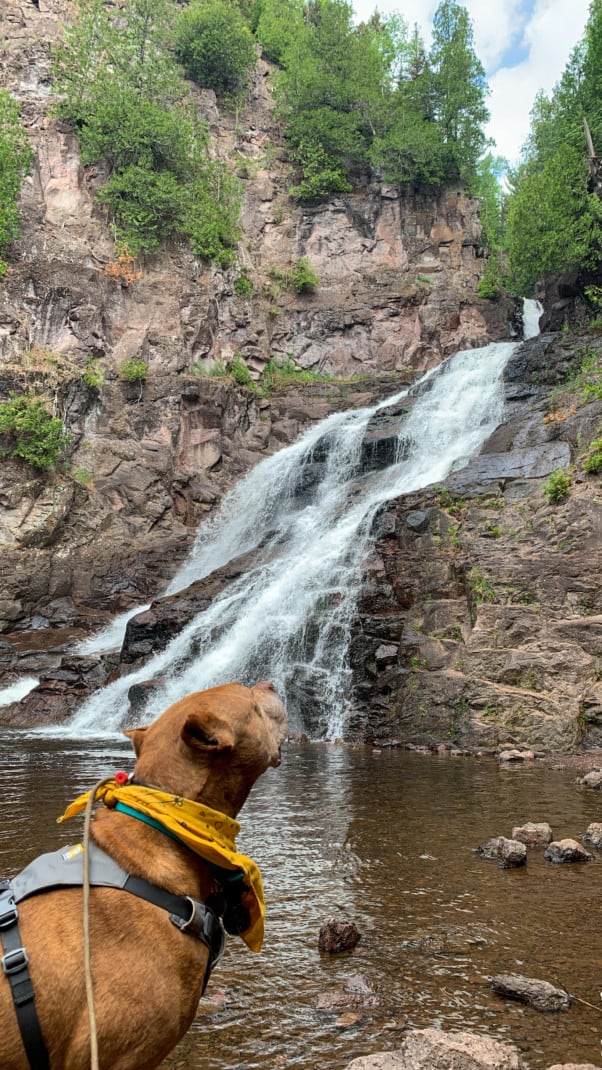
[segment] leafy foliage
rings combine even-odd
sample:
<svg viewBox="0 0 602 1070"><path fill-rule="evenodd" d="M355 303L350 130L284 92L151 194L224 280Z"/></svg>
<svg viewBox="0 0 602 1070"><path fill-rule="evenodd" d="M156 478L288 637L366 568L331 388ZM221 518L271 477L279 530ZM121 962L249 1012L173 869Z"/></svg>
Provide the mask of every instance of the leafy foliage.
<svg viewBox="0 0 602 1070"><path fill-rule="evenodd" d="M451 0L442 0L435 15L433 45L428 55L417 29L410 36L405 21L398 15L384 17L376 11L366 23L354 26L351 6L343 0L311 0L303 6L295 0L264 0L256 32L268 54L283 66L276 79L276 95L292 152L301 172L301 180L290 192L304 200L317 200L346 190L371 167L387 181L437 186L451 178L470 183L475 177L477 162L486 144L483 126L488 117L484 71L474 52L472 26L465 9Z"/></svg>
<svg viewBox="0 0 602 1070"><path fill-rule="evenodd" d="M243 89L256 62L256 52L253 36L238 8L225 0L206 0L206 2L195 2L183 10L177 19L175 31L175 43L176 51L187 73L200 87L213 89L218 95L236 95Z"/></svg>
<svg viewBox="0 0 602 1070"><path fill-rule="evenodd" d="M13 393L8 401L0 403L0 437L7 443L7 447L0 452L0 456L11 456L20 458L38 469L46 469L54 465L66 448L71 438L70 434L65 431L62 420L49 414L41 400L25 395L17 395Z"/></svg>
<svg viewBox="0 0 602 1070"><path fill-rule="evenodd" d="M12 241L17 237L19 218L18 200L21 181L27 172L31 161L32 151L24 131L19 122L19 110L17 104L6 90L0 90L0 276L4 273L5 263L1 258Z"/></svg>
<svg viewBox="0 0 602 1070"><path fill-rule="evenodd" d="M141 384L148 378L148 364L144 361L134 357L125 360L120 364L119 371L120 378L129 383L137 383Z"/></svg>
<svg viewBox="0 0 602 1070"><path fill-rule="evenodd" d="M80 19L66 31L65 42L55 55L56 112L73 124L78 132L82 161L87 164L105 160L111 170L107 184L98 191L98 199L105 204L114 223L116 242L133 257L153 254L170 237L187 237L197 255L228 263L238 236L237 220L240 204L240 188L235 178L211 158L208 131L187 101L187 89L169 46L175 9L170 0L127 0L117 14L99 0L80 0Z"/></svg>
<svg viewBox="0 0 602 1070"><path fill-rule="evenodd" d="M513 189L508 208L508 248L513 282L517 289L529 293L538 277L550 273L557 274L576 269L588 269L598 265L602 256L602 201L589 187L586 144L583 129L584 118L590 126L595 146L602 146L602 0L592 0L584 37L574 50L560 80L549 99L542 94L537 97L531 115L531 131L524 149L523 162L512 177Z"/></svg>
<svg viewBox="0 0 602 1070"><path fill-rule="evenodd" d="M557 504L566 499L569 495L572 484L572 479L570 474L566 471L562 469L555 469L550 476L543 488L545 496L550 504Z"/></svg>

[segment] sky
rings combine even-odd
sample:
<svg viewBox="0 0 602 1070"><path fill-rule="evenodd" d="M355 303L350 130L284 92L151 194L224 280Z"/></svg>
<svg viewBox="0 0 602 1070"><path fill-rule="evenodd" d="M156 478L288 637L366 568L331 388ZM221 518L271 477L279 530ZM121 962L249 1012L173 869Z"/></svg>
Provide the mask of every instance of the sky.
<svg viewBox="0 0 602 1070"><path fill-rule="evenodd" d="M511 164L518 162L522 145L529 133L529 114L537 92L542 90L548 95L561 76L572 49L582 37L589 12L590 0L458 0L468 12L473 22L475 51L484 66L491 93L487 101L492 118L485 131L497 143L492 152L507 157ZM368 18L376 6L383 15L397 12L404 16L410 27L417 23L428 47L433 15L438 5L437 0L351 0L358 21Z"/></svg>

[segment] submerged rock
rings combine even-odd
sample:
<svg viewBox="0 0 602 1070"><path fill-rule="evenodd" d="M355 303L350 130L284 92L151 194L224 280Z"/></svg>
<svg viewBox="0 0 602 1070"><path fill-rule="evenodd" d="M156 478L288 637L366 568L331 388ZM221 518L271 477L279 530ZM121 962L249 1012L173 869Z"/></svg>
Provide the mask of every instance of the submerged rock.
<svg viewBox="0 0 602 1070"><path fill-rule="evenodd" d="M372 987L361 974L353 974L348 978L344 987L340 987L333 991L319 994L316 1000L316 1010L323 1013L332 1013L341 1014L355 1011L370 1010L378 1006L380 1002L379 998Z"/></svg>
<svg viewBox="0 0 602 1070"><path fill-rule="evenodd" d="M509 839L503 836L499 836L491 839L477 848L477 852L485 858L492 860L498 860L502 863L502 868L511 868L520 866L525 864L527 860L527 850L525 844L514 839Z"/></svg>
<svg viewBox="0 0 602 1070"><path fill-rule="evenodd" d="M411 1032L398 1051L384 1052L358 1058L347 1064L346 1070L524 1070L525 1065L517 1048L488 1037L467 1032L449 1033L430 1028Z"/></svg>
<svg viewBox="0 0 602 1070"><path fill-rule="evenodd" d="M593 860L593 856L580 844L575 840L570 838L566 838L561 840L550 843L544 854L544 858L548 861L554 863L589 862Z"/></svg>
<svg viewBox="0 0 602 1070"><path fill-rule="evenodd" d="M492 977L490 986L498 995L529 1004L539 1011L546 1012L552 1012L566 1010L570 1007L570 997L566 991L556 987L548 982L526 977L518 974L505 974Z"/></svg>

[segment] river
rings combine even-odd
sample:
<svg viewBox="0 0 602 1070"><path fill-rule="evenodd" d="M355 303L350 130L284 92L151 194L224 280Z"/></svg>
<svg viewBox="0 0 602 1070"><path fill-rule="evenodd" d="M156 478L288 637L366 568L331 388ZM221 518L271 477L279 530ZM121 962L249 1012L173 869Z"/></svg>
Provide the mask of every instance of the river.
<svg viewBox="0 0 602 1070"><path fill-rule="evenodd" d="M255 956L233 937L210 985L193 1028L165 1064L166 1070L266 1070L293 1066L340 1070L355 1056L400 1046L407 1029L431 1026L478 1031L518 1044L531 1070L542 1070L557 1061L600 1062L602 934L596 914L602 891L602 863L552 866L534 849L524 870L502 870L473 853L478 844L527 820L549 820L556 837L577 836L600 815L600 795L576 787L574 770L532 765L504 767L491 760L439 757L321 743L291 743L285 748L283 765L262 777L243 811L239 848L253 856L262 868L268 904L267 933L263 954ZM117 768L131 769L129 745L117 737L85 742L5 731L0 740L3 789L0 799L0 871L8 876L34 855L80 837L81 824L57 827L55 820L68 800ZM548 1015L496 997L487 981L496 972L515 972L563 984L577 999L568 1012ZM379 1003L352 1022L316 1010L317 997L342 987L358 972L374 989ZM353 919L363 936L355 951L327 957L316 948L320 923L331 915Z"/></svg>

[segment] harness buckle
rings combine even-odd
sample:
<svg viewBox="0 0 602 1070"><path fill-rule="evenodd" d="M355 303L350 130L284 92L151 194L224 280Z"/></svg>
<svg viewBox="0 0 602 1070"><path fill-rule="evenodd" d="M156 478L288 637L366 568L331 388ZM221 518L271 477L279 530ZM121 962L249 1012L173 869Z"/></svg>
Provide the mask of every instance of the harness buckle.
<svg viewBox="0 0 602 1070"><path fill-rule="evenodd" d="M11 892L7 890L7 892L0 895L0 930L11 928L18 921L18 912L15 901Z"/></svg>
<svg viewBox="0 0 602 1070"><path fill-rule="evenodd" d="M29 958L24 947L20 947L8 952L0 959L3 971L7 976L14 974L27 967L29 963Z"/></svg>

